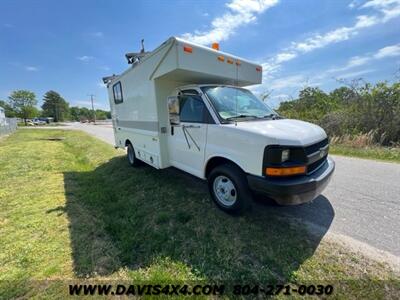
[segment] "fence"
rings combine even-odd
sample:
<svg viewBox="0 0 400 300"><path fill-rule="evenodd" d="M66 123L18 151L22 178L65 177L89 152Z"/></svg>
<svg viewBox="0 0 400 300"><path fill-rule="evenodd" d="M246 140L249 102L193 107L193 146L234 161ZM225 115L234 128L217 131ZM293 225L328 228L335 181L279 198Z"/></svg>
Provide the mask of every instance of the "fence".
<svg viewBox="0 0 400 300"><path fill-rule="evenodd" d="M1 125L0 123L0 137L11 133L15 131L17 128L17 119L15 118L5 118L5 123L4 121Z"/></svg>

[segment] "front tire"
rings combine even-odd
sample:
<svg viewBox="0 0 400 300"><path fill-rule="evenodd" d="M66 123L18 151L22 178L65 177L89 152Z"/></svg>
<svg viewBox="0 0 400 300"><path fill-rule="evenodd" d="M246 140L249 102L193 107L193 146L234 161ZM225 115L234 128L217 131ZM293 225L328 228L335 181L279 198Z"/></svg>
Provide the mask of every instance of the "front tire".
<svg viewBox="0 0 400 300"><path fill-rule="evenodd" d="M252 201L252 197L247 182L245 173L238 167L232 164L226 164L215 167L208 176L208 185L212 197L217 206L228 213L237 214L241 214L250 209Z"/></svg>
<svg viewBox="0 0 400 300"><path fill-rule="evenodd" d="M141 165L141 161L136 158L135 152L133 147L132 144L129 143L127 147L127 159L129 164L133 167L139 167Z"/></svg>

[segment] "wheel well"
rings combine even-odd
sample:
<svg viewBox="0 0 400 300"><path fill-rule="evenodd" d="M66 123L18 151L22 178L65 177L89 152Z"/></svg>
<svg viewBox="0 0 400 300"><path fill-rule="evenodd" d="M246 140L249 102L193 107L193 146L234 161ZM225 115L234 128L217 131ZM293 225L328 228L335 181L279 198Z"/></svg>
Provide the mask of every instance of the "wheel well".
<svg viewBox="0 0 400 300"><path fill-rule="evenodd" d="M232 164L236 166L241 170L243 171L243 169L238 165L234 162L226 158L222 157L212 157L207 163L205 171L205 178L207 178L211 171L211 170L220 165L225 164Z"/></svg>
<svg viewBox="0 0 400 300"><path fill-rule="evenodd" d="M133 144L130 142L131 141L127 139L125 142L125 146L126 148L129 144Z"/></svg>

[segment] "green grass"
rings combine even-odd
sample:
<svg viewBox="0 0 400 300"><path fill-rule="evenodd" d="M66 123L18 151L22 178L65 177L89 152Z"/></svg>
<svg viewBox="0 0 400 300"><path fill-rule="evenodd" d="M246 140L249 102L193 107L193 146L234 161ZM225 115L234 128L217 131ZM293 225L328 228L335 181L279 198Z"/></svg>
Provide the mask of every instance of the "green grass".
<svg viewBox="0 0 400 300"><path fill-rule="evenodd" d="M280 207L258 205L256 209L242 217L232 217L217 209L211 201L203 182L175 170L156 170L146 166L136 169L129 167L122 152L81 132L57 130L27 130L21 130L0 142L0 298L63 298L67 292L67 279L78 283L82 280L169 282L217 281L255 283L287 283L291 285L329 283L335 286L334 298L394 298L399 288L398 275L387 266L350 251L337 244L321 240L324 233L314 234L303 223L285 218ZM333 210L327 200L321 199L323 205Z"/></svg>
<svg viewBox="0 0 400 300"><path fill-rule="evenodd" d="M336 155L348 156L353 157L369 159L387 161L400 163L400 147L393 147L391 148L378 146L356 147L350 145L342 144L330 144L330 153Z"/></svg>

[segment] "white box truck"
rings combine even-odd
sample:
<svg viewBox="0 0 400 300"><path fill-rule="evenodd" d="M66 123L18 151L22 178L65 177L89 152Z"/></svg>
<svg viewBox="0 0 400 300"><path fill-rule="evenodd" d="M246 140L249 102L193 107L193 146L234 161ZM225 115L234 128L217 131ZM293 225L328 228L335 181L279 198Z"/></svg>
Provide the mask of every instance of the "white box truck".
<svg viewBox="0 0 400 300"><path fill-rule="evenodd" d="M116 147L127 149L127 160L134 167L144 162L158 169L175 167L207 181L212 198L219 207L228 212L242 212L251 205L252 192L263 194L283 205L290 205L308 202L317 197L327 185L334 170L334 162L328 156L328 138L323 129L307 122L283 118L243 87L262 83L262 69L260 65L221 51L172 37L153 51L134 54L127 57L132 66L121 74L103 78L108 88Z"/></svg>

